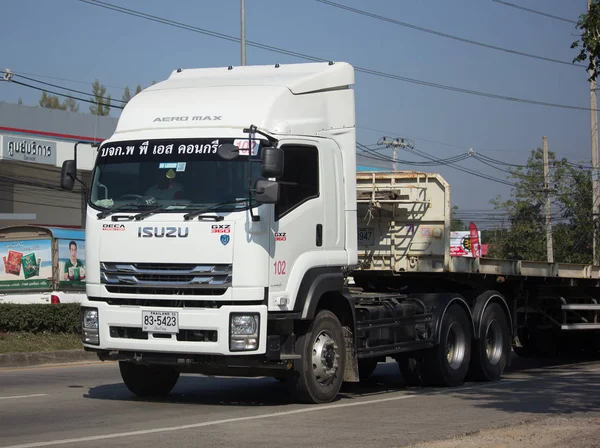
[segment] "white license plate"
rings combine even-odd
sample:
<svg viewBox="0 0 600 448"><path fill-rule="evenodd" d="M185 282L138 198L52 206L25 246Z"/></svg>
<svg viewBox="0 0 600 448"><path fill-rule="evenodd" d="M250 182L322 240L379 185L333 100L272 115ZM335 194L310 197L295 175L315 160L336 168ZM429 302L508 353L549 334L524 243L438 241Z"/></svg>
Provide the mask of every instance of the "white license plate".
<svg viewBox="0 0 600 448"><path fill-rule="evenodd" d="M142 328L144 332L161 333L179 333L179 326L178 313L169 311L142 311Z"/></svg>

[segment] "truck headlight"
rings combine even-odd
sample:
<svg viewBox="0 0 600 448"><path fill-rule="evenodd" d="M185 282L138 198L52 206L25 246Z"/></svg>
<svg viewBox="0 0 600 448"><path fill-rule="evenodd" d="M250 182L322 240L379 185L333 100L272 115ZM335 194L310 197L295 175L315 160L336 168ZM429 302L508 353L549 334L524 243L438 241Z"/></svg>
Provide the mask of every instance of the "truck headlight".
<svg viewBox="0 0 600 448"><path fill-rule="evenodd" d="M83 307L81 310L82 334L82 341L88 344L99 345L99 327L98 310L95 308L89 308Z"/></svg>
<svg viewBox="0 0 600 448"><path fill-rule="evenodd" d="M260 318L259 314L252 314L236 313L230 315L230 351L250 351L258 349L259 331Z"/></svg>

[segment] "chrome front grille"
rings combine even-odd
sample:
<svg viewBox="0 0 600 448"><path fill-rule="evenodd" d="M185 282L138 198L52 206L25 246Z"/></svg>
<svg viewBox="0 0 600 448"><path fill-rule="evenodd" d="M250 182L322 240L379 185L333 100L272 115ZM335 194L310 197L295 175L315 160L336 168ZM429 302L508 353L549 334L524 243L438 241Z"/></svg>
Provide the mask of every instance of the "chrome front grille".
<svg viewBox="0 0 600 448"><path fill-rule="evenodd" d="M148 263L124 263L102 262L100 266L101 274L101 281L109 292L120 293L192 295L219 295L224 293L227 288L231 286L232 278L232 264L170 264Z"/></svg>

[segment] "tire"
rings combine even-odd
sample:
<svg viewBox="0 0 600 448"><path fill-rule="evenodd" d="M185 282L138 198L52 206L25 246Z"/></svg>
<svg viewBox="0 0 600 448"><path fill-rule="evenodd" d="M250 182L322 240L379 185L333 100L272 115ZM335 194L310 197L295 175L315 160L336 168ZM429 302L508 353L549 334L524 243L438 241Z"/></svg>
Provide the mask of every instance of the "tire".
<svg viewBox="0 0 600 448"><path fill-rule="evenodd" d="M119 361L119 367L122 378L127 388L134 394L141 397L159 397L168 395L171 391L179 379L180 373L167 366L152 365L154 366L139 365L123 361Z"/></svg>
<svg viewBox="0 0 600 448"><path fill-rule="evenodd" d="M378 363L378 359L368 358L366 359L359 359L358 362L359 373L359 377L361 381L367 380L373 373L377 367Z"/></svg>
<svg viewBox="0 0 600 448"><path fill-rule="evenodd" d="M423 385L454 387L463 384L470 365L472 333L472 325L468 315L460 305L451 305L447 310L441 324L439 344L425 352L422 374Z"/></svg>
<svg viewBox="0 0 600 448"><path fill-rule="evenodd" d="M419 386L423 384L422 371L422 360L411 356L403 355L399 355L396 360L402 377L406 386L413 387Z"/></svg>
<svg viewBox="0 0 600 448"><path fill-rule="evenodd" d="M302 355L302 359L294 361L294 369L293 376L288 383L290 385L292 394L297 401L315 404L331 402L336 398L343 383L345 364L345 341L342 326L335 314L327 310L321 310L316 316L306 331L299 336L296 342L296 352Z"/></svg>
<svg viewBox="0 0 600 448"><path fill-rule="evenodd" d="M511 350L511 342L510 331L507 317L504 311L500 305L496 303L490 303L484 311L480 324L480 338L473 341L471 363L469 374L474 380L483 381L499 381L508 362Z"/></svg>

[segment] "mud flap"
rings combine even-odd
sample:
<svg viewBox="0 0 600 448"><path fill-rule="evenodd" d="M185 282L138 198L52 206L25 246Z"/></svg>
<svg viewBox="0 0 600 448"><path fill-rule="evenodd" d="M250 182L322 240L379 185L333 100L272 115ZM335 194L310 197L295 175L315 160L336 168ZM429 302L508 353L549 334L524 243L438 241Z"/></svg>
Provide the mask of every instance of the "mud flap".
<svg viewBox="0 0 600 448"><path fill-rule="evenodd" d="M344 382L360 382L358 363L355 347L354 340L354 336L348 327L343 327L346 349L345 351L346 355L344 377Z"/></svg>

